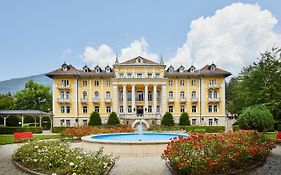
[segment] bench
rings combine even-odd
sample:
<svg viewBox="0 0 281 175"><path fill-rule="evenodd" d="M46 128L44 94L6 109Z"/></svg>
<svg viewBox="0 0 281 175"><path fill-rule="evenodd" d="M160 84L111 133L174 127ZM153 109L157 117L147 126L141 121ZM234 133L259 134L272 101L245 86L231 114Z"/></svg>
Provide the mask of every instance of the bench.
<svg viewBox="0 0 281 175"><path fill-rule="evenodd" d="M14 139L17 141L27 139L32 139L32 132L15 132L14 135Z"/></svg>

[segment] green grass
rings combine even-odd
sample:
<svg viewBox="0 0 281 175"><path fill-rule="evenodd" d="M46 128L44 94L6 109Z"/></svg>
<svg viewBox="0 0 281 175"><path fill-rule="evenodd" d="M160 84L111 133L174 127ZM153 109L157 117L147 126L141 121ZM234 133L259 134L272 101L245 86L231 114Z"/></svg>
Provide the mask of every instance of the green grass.
<svg viewBox="0 0 281 175"><path fill-rule="evenodd" d="M12 143L16 143L16 142L13 135L0 135L0 145L8 144ZM60 135L33 135L33 139L43 140L44 139L51 139L60 138Z"/></svg>
<svg viewBox="0 0 281 175"><path fill-rule="evenodd" d="M265 135L269 137L271 139L276 139L277 132L266 132Z"/></svg>

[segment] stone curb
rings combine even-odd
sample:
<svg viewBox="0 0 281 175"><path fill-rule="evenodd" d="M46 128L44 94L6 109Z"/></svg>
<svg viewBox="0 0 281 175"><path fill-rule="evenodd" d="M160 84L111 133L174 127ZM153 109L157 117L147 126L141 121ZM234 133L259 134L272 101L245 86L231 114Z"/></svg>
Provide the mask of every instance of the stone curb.
<svg viewBox="0 0 281 175"><path fill-rule="evenodd" d="M33 175L48 175L46 174L34 171L25 167L18 162L13 160L12 161L17 168L23 171ZM113 164L102 174L104 175L108 175L111 170L115 164L115 162L113 162Z"/></svg>
<svg viewBox="0 0 281 175"><path fill-rule="evenodd" d="M262 161L258 162L258 163L243 169L239 170L232 171L227 173L219 174L216 175L232 175L244 173L254 169L264 164L266 159L265 159ZM175 170L171 167L168 161L165 162L165 163L170 172L174 175L176 175L177 174Z"/></svg>

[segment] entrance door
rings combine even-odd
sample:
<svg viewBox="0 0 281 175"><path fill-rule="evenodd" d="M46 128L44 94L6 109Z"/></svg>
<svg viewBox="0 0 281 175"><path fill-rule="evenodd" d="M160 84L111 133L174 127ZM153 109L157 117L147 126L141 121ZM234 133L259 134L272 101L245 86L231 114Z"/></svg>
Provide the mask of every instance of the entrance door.
<svg viewBox="0 0 281 175"><path fill-rule="evenodd" d="M139 117L143 116L143 106L137 106L136 111L137 116Z"/></svg>

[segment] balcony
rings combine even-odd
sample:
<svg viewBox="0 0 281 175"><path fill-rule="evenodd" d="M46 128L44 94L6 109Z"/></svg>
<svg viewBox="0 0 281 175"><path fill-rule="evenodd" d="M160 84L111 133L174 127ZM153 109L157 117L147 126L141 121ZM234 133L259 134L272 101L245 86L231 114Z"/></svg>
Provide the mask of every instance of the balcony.
<svg viewBox="0 0 281 175"><path fill-rule="evenodd" d="M93 103L99 103L100 102L100 98L98 97L93 97Z"/></svg>
<svg viewBox="0 0 281 175"><path fill-rule="evenodd" d="M220 88L220 85L218 84L209 84L208 87L210 89L216 89Z"/></svg>
<svg viewBox="0 0 281 175"><path fill-rule="evenodd" d="M111 98L107 97L103 100L107 103L110 103L112 101Z"/></svg>
<svg viewBox="0 0 281 175"><path fill-rule="evenodd" d="M56 88L61 89L70 89L71 88L70 84L68 85L57 84L56 87Z"/></svg>
<svg viewBox="0 0 281 175"><path fill-rule="evenodd" d="M198 98L196 97L192 97L191 100L192 103L194 103L198 102Z"/></svg>
<svg viewBox="0 0 281 175"><path fill-rule="evenodd" d="M85 103L89 102L88 98L81 98L80 101L81 103Z"/></svg>
<svg viewBox="0 0 281 175"><path fill-rule="evenodd" d="M175 101L174 97L169 97L168 100L168 102L173 103Z"/></svg>
<svg viewBox="0 0 281 175"><path fill-rule="evenodd" d="M71 99L70 101L70 98L66 99L68 98L57 98L57 102L62 103L70 103Z"/></svg>
<svg viewBox="0 0 281 175"><path fill-rule="evenodd" d="M218 98L208 98L208 102L219 102L221 100Z"/></svg>
<svg viewBox="0 0 281 175"><path fill-rule="evenodd" d="M187 101L185 97L181 97L180 100L181 103L185 103Z"/></svg>

